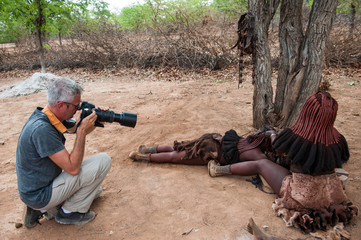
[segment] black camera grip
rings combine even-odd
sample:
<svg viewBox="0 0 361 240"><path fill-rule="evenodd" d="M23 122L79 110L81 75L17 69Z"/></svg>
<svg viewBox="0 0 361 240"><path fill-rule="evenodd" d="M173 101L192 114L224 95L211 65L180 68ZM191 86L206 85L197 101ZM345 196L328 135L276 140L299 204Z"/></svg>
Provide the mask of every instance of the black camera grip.
<svg viewBox="0 0 361 240"><path fill-rule="evenodd" d="M74 133L76 133L78 128L80 125L82 121L86 116L84 116L83 112L81 115L80 121L78 122L75 130ZM94 126L99 127L103 127L104 129L104 124L103 124L99 122L95 121Z"/></svg>
<svg viewBox="0 0 361 240"><path fill-rule="evenodd" d="M94 124L96 127L103 127L104 129L104 124L101 123L96 121Z"/></svg>

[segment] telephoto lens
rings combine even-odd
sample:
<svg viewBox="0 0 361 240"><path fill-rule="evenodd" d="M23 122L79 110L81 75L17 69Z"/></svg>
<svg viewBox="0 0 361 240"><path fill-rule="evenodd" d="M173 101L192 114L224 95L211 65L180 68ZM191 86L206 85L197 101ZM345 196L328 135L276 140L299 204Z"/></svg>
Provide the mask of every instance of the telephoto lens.
<svg viewBox="0 0 361 240"><path fill-rule="evenodd" d="M137 120L137 114L134 113L124 112L120 114L119 113L115 113L114 116L114 120L115 122L119 122L120 124L121 125L134 128L136 126Z"/></svg>
<svg viewBox="0 0 361 240"><path fill-rule="evenodd" d="M95 108L95 105L91 103L84 101L81 106L82 112L81 119L82 119L91 114L93 109L96 113L97 117L97 122L117 122L121 125L134 128L136 126L137 118L137 114L135 113L124 112L122 113L114 113L116 112L110 110L106 111L104 111L98 108ZM103 125L99 123L96 123L96 127L97 126L103 127Z"/></svg>

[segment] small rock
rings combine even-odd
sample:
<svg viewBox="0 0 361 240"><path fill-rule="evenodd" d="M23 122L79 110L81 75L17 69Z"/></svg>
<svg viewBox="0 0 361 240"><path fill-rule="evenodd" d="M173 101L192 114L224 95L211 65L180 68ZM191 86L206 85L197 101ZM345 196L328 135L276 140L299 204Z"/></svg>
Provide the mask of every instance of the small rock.
<svg viewBox="0 0 361 240"><path fill-rule="evenodd" d="M18 222L16 223L15 224L16 229L17 228L21 228L23 225L23 224Z"/></svg>

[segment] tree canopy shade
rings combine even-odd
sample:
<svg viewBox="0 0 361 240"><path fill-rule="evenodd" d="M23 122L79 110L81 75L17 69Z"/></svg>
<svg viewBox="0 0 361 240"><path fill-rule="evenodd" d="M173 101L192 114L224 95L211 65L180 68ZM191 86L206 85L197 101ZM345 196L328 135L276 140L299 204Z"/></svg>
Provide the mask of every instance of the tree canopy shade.
<svg viewBox="0 0 361 240"><path fill-rule="evenodd" d="M254 127L259 128L265 125L275 125L281 127L289 126L296 118L306 98L318 90L322 75L322 71L324 63L324 53L331 30L333 21L336 15L337 0L314 0L308 20L308 24L304 32L302 22L302 12L303 0L249 0L249 11L255 18L255 22L254 33L255 37L254 48L254 85L253 108L253 123ZM271 81L271 56L268 41L268 31L270 23L280 3L281 3L280 14L279 34L280 46L280 62L275 101L273 104L273 91Z"/></svg>

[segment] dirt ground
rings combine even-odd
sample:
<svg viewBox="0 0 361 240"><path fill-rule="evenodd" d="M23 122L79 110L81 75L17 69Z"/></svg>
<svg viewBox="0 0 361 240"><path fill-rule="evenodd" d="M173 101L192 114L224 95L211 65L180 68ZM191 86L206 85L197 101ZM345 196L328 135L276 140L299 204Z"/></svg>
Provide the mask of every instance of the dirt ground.
<svg viewBox="0 0 361 240"><path fill-rule="evenodd" d="M80 83L85 89L82 100L87 100L99 106L107 106L115 112L133 112L138 114L138 121L135 128L124 127L116 123L106 124L105 129L98 128L87 137L86 156L101 152L107 152L113 160L112 167L103 184L104 191L101 197L94 202L91 208L98 214L94 221L82 226L70 226L57 224L54 220L41 219L41 224L30 230L24 227L16 228L15 223L22 222L23 205L18 196L15 166L15 155L17 140L23 125L36 106L46 106L46 92L39 92L29 95L0 99L0 215L0 239L245 239L244 235L248 220L252 217L259 226L267 229L267 233L287 239L314 239L295 228L287 228L281 218L277 217L271 208L275 195L263 193L246 180L252 177L229 176L214 178L209 177L205 166L192 166L165 164L153 164L131 161L127 155L141 144L172 144L174 140L187 140L196 138L207 132L217 132L222 134L232 128L242 135L254 130L252 126L252 108L253 88L250 77L250 68L245 71L246 82L237 89L237 70L232 68L217 72L204 71L188 73L177 70L148 71L136 69L92 72L77 70L47 70L56 75L70 78ZM361 207L361 167L360 158L361 148L360 107L361 103L360 70L343 69L341 70L326 70L324 78L330 81L331 87L329 91L339 104L339 109L336 126L348 141L351 154L350 160L344 167L350 174L346 194L355 205ZM19 83L32 76L36 71L14 71L0 74L0 92ZM352 239L361 239L361 217L357 217L345 229L351 233ZM75 135L67 135L67 148L71 150Z"/></svg>

